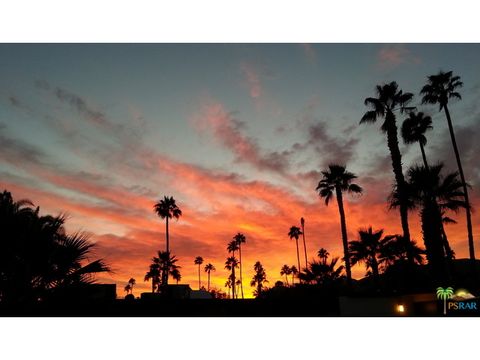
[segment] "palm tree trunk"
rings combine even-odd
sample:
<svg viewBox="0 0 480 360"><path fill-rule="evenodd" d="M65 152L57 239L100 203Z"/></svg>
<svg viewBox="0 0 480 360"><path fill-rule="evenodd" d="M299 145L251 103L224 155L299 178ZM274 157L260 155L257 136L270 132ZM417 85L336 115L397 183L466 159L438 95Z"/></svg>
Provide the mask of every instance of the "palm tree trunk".
<svg viewBox="0 0 480 360"><path fill-rule="evenodd" d="M453 260L453 252L449 244L448 239L443 222L442 221L441 230L443 239L445 250L447 257L449 260Z"/></svg>
<svg viewBox="0 0 480 360"><path fill-rule="evenodd" d="M294 278L295 274L292 273L292 285L294 285Z"/></svg>
<svg viewBox="0 0 480 360"><path fill-rule="evenodd" d="M242 257L241 248L241 244L239 244L239 251L240 269L240 283L241 293L242 299L244 299L243 286L242 269Z"/></svg>
<svg viewBox="0 0 480 360"><path fill-rule="evenodd" d="M372 271L374 278L375 285L378 290L379 288L379 273L378 264L377 260L374 255L372 259Z"/></svg>
<svg viewBox="0 0 480 360"><path fill-rule="evenodd" d="M427 161L426 155L425 152L424 147L420 141L419 143L420 147L423 160L425 168L428 170L429 168Z"/></svg>
<svg viewBox="0 0 480 360"><path fill-rule="evenodd" d="M168 217L166 217L166 250L169 254L169 224Z"/></svg>
<svg viewBox="0 0 480 360"><path fill-rule="evenodd" d="M344 252L344 257L345 267L347 275L347 281L348 287L351 287L352 278L351 277L351 272L349 256L347 232L345 215L343 203L343 198L341 189L336 185L336 194L337 202L339 210L341 223L341 229L342 237Z"/></svg>
<svg viewBox="0 0 480 360"><path fill-rule="evenodd" d="M232 298L235 299L235 291L236 293L235 289L236 285L235 282L235 272L233 264L232 266Z"/></svg>
<svg viewBox="0 0 480 360"><path fill-rule="evenodd" d="M299 249L298 242L298 238L296 238L296 243L297 253L297 257L298 267L300 270L300 264Z"/></svg>
<svg viewBox="0 0 480 360"><path fill-rule="evenodd" d="M166 250L169 257L170 252L169 241L169 224L168 215L166 218ZM162 284L164 285L168 285L168 269L167 264L165 264L163 274Z"/></svg>
<svg viewBox="0 0 480 360"><path fill-rule="evenodd" d="M200 291L201 286L201 282L200 267L200 263L198 266L198 285L199 283L198 287Z"/></svg>
<svg viewBox="0 0 480 360"><path fill-rule="evenodd" d="M302 222L302 232L304 248L305 262L305 266L307 269L307 253L305 237L305 232L304 225ZM300 271L301 271L301 268L297 269Z"/></svg>
<svg viewBox="0 0 480 360"><path fill-rule="evenodd" d="M285 276L287 287L289 285L288 278L287 274L285 274Z"/></svg>
<svg viewBox="0 0 480 360"><path fill-rule="evenodd" d="M208 271L208 291L210 291L210 271Z"/></svg>
<svg viewBox="0 0 480 360"><path fill-rule="evenodd" d="M410 239L410 234L408 220L408 202L405 184L405 181L402 169L402 160L398 142L397 128L394 114L390 111L386 113L387 143L391 155L393 172L394 172L396 182L399 195L400 205L400 214L403 233L403 238L407 251L408 263L413 264L414 260L412 255Z"/></svg>
<svg viewBox="0 0 480 360"><path fill-rule="evenodd" d="M452 143L460 176L462 183L463 189L466 205L466 215L468 238L469 250L469 254L472 265L472 269L476 275L475 266L475 255L473 235L470 204L468 194L468 190L459 153L456 141L452 123L449 111L447 106L445 103L444 109L447 120Z"/></svg>

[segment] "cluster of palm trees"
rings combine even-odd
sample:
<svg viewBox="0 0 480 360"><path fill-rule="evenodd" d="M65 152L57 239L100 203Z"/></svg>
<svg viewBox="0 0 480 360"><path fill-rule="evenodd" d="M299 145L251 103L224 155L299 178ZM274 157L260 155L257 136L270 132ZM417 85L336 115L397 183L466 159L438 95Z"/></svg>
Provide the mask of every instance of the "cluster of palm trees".
<svg viewBox="0 0 480 360"><path fill-rule="evenodd" d="M103 259L90 260L96 245L89 240L89 236L84 233L67 234L64 226L66 220L65 216L40 215L40 208L35 206L31 201L25 199L15 201L10 192L5 190L0 195L0 236L2 248L0 255L0 302L15 303L28 302L42 300L69 289L88 285L94 283L97 274L111 271Z"/></svg>
<svg viewBox="0 0 480 360"><path fill-rule="evenodd" d="M292 275L292 280L291 278L292 284L293 285L294 285L295 277L298 275L299 271L295 265L290 266L286 264L284 264L281 269L280 271L280 275L283 276L285 276L285 283L288 287L289 285L288 276L291 275ZM308 264L307 261L306 264Z"/></svg>
<svg viewBox="0 0 480 360"><path fill-rule="evenodd" d="M232 291L232 299L238 298L238 290L240 290L242 300L244 297L243 287L242 268L242 244L246 243L246 236L241 233L237 233L233 238L227 245L227 252L232 255L227 258L224 268L232 272L229 276L225 285L228 289ZM237 267L240 270L239 279L236 279L235 270ZM239 261L235 256L237 250L239 254Z"/></svg>
<svg viewBox="0 0 480 360"><path fill-rule="evenodd" d="M256 261L254 265L254 269L255 273L251 280L250 285L255 288L254 295L259 298L262 294L264 287L265 283L268 283L267 276L266 272L263 266L260 262L261 261Z"/></svg>
<svg viewBox="0 0 480 360"><path fill-rule="evenodd" d="M328 259L330 255L326 249L322 248L318 252L319 261L315 260L309 262L302 272L299 273L299 277L303 282L305 284L314 284L325 287L332 286L342 279L342 274L344 269L344 265L337 265L339 258L332 258L328 263Z"/></svg>
<svg viewBox="0 0 480 360"><path fill-rule="evenodd" d="M427 132L433 128L431 117L412 106L414 94L400 90L396 82L375 86L376 96L366 98L364 102L370 109L361 117L360 124L371 123L382 120L381 130L386 136L395 182L389 200L390 207L399 209L402 234L383 236L384 229L374 231L371 227L359 230L359 240L349 241L344 203L344 194L361 195L363 191L362 187L354 182L358 177L341 164L331 164L323 171L316 190L327 206L335 197L339 213L344 265L336 267L339 258L334 258L328 263L329 252L321 248L318 254L320 260L308 262L305 235L305 219L301 217L300 226L292 226L287 235L296 242L297 266L284 265L280 272L288 286L288 276L292 274L292 285L297 274L300 281L319 283L336 278L345 270L347 283L350 287L352 281L351 266L364 263L368 273L378 282L380 272L396 261L404 261L410 265L421 264L425 255L438 281L448 278L448 264L454 257L444 225L456 222L447 213L465 209L466 214L469 254L474 267L475 257L470 204L468 194L468 185L465 178L448 105L451 99L461 99L458 89L464 84L450 71L427 76L427 82L420 92L422 104L437 104L446 117L458 171L444 174L442 163L431 165L426 156ZM177 219L183 214L172 197L165 197L153 206L155 211L166 223L166 252L161 252L151 266L156 275L148 275L146 279L158 278L158 284L168 284L168 276L180 277L171 270L176 258L170 256L169 237L169 219ZM244 298L242 270L242 246L246 241L245 234L237 233L227 245L228 256L224 267L231 272L225 285L231 290L232 298ZM396 117L403 114L405 118L401 126L401 136L405 144L418 143L423 164L410 166L404 174ZM409 213L413 210L419 210L425 251L421 250L411 238L409 223ZM258 276L252 280L259 294L264 282L262 278L263 267L258 261L253 268ZM201 267L204 258L198 256L193 263L198 266L199 288L201 287ZM303 240L305 263L301 266L299 243L300 235ZM210 288L210 272L216 269L209 263L204 269L208 274L208 288ZM239 280L236 275L235 269L239 269ZM238 251L239 259L235 256Z"/></svg>
<svg viewBox="0 0 480 360"><path fill-rule="evenodd" d="M413 99L413 94L400 90L396 82L376 86L376 97L365 98L365 105L371 108L362 118L360 123L372 123L380 119L384 120L381 129L387 136L387 144L390 152L395 180L395 185L390 198L390 207L399 209L403 234L381 240L383 230L373 233L371 228L365 231L360 231L360 240L348 243L346 219L343 201L343 193L362 194L362 188L353 182L358 176L346 170L346 166L335 164L329 165L328 170L322 172L323 176L316 189L327 205L334 195L337 201L340 218L341 231L344 253L344 261L348 284L351 284L351 265L363 261L377 278L379 262L372 254L381 252L379 247L395 244L394 248L412 265L419 260L418 246L411 239L408 219L409 211L419 209L426 256L438 281L445 280L448 272L447 262L453 258L454 254L449 244L443 224L455 222L446 213L464 208L466 212L468 239L470 258L474 267L475 259L471 217L471 208L468 197L468 186L465 179L448 106L450 98L462 99L457 90L463 85L458 76L453 76L452 72L440 72L436 75L429 76L426 84L421 90L422 104L439 104L440 110L445 112L459 172L442 175L443 164L428 165L425 147L427 143L426 132L432 128L431 117L421 112L416 112L416 107L410 105ZM402 166L402 158L399 146L396 118L396 114L409 114L402 125L401 134L406 144L419 143L423 165L415 165L409 168L405 178ZM298 229L292 228L290 234L298 240Z"/></svg>
<svg viewBox="0 0 480 360"><path fill-rule="evenodd" d="M202 256L197 256L194 260L194 264L198 266L198 288L199 290L204 289L204 288L201 283L201 266L204 262L204 260ZM210 283L211 273L212 271L216 271L216 269L214 265L210 263L207 263L204 268L204 272L206 272L208 277L207 286L207 291L210 291Z"/></svg>

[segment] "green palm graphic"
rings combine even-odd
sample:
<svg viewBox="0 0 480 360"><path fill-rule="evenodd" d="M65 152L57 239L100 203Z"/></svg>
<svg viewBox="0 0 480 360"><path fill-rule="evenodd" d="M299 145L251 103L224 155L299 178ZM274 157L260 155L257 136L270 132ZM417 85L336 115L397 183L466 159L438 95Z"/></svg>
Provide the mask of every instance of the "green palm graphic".
<svg viewBox="0 0 480 360"><path fill-rule="evenodd" d="M444 301L444 315L446 315L446 300L453 296L454 292L453 288L451 287L444 288L440 287L438 287L436 292L437 298Z"/></svg>

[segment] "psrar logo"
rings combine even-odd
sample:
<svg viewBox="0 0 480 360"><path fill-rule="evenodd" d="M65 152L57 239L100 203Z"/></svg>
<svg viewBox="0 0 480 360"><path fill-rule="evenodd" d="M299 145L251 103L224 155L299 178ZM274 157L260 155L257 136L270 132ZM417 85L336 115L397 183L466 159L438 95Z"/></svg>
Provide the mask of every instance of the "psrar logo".
<svg viewBox="0 0 480 360"><path fill-rule="evenodd" d="M448 308L448 312L475 313L478 313L480 309L479 303L479 299L477 298L468 291L464 289L458 289L455 293L452 287L443 288L438 286L436 293L438 299L443 301L443 314L446 315Z"/></svg>

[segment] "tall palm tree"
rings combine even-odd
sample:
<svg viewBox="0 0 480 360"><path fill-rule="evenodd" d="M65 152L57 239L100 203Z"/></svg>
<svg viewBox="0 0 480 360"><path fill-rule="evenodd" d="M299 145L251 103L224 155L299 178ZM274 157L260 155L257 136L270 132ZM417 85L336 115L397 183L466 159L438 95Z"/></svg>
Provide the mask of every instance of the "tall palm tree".
<svg viewBox="0 0 480 360"><path fill-rule="evenodd" d="M329 253L326 249L322 248L320 248L317 254L320 259L321 259L323 263L327 263L326 262L330 254Z"/></svg>
<svg viewBox="0 0 480 360"><path fill-rule="evenodd" d="M459 76L453 76L452 71L445 72L441 71L437 74L428 76L427 84L422 89L420 93L422 96L422 104L439 104L439 111L444 111L447 121L452 144L457 164L458 170L462 184L465 203L469 250L469 254L472 264L472 269L475 269L475 255L473 233L471 215L471 209L468 192L468 188L463 169L454 131L451 117L448 105L450 99L461 99L461 96L457 90L463 86Z"/></svg>
<svg viewBox="0 0 480 360"><path fill-rule="evenodd" d="M280 274L281 276L285 276L285 278L287 286L289 285L288 280L288 275L292 274L291 273L291 269L288 265L284 264L281 269Z"/></svg>
<svg viewBox="0 0 480 360"><path fill-rule="evenodd" d="M170 254L169 233L169 219L173 218L178 220L182 216L182 212L176 203L175 199L172 197L164 196L164 199L158 201L154 206L154 211L161 219L165 219L166 229L166 252ZM163 271L163 273L166 278L161 280L166 286L168 283L168 271Z"/></svg>
<svg viewBox="0 0 480 360"><path fill-rule="evenodd" d="M432 129L432 120L430 116L426 116L421 112L417 113L411 112L408 118L403 121L402 128L402 136L405 144L410 144L418 142L420 147L424 165L427 170L429 168L424 148L427 142L426 136L425 135L426 131ZM450 248L447 235L444 227L444 221L441 224L442 229L441 229L445 244L448 256L453 259L453 252ZM448 217L445 222L446 223L450 223Z"/></svg>
<svg viewBox="0 0 480 360"><path fill-rule="evenodd" d="M236 284L235 273L235 268L238 268L238 260L233 256L229 256L231 257L228 257L225 263L225 269L226 269L232 272L230 276L231 280L232 292L232 298L235 299L236 297L236 293L235 288Z"/></svg>
<svg viewBox="0 0 480 360"><path fill-rule="evenodd" d="M380 260L379 258L382 252L382 248L389 242L395 238L395 236L387 236L383 237L384 230L373 231L371 226L367 229L363 229L359 230L359 240L350 241L349 246L349 250L351 258L351 264L354 265L358 263L365 263L367 270L371 269L374 281L377 286L379 285L379 268Z"/></svg>
<svg viewBox="0 0 480 360"><path fill-rule="evenodd" d="M301 229L303 240L304 249L305 261L305 266L307 266L307 251L306 247L305 232L305 220L302 216L300 220L301 225Z"/></svg>
<svg viewBox="0 0 480 360"><path fill-rule="evenodd" d="M242 250L242 243L246 243L246 239L245 235L241 233L237 233L233 238L236 243L238 244L239 256L239 261L240 279L240 283L241 293L242 299L244 299L243 286L242 267L242 253L241 248Z"/></svg>
<svg viewBox="0 0 480 360"><path fill-rule="evenodd" d="M358 177L356 175L346 170L345 166L331 164L328 171L322 171L323 178L320 181L316 189L321 197L325 199L325 203L328 207L329 202L334 195L335 194L339 210L341 226L341 230L344 252L344 259L348 285L351 286L351 273L348 248L347 230L345 214L343 202L343 192L357 194L361 194L363 191L361 187L352 181Z"/></svg>
<svg viewBox="0 0 480 360"><path fill-rule="evenodd" d="M205 266L204 270L208 275L208 291L210 291L210 274L212 271L216 271L216 268L210 263L209 263Z"/></svg>
<svg viewBox="0 0 480 360"><path fill-rule="evenodd" d="M250 283L251 286L256 288L254 295L257 297L261 296L262 290L265 283L268 283L266 272L262 265L258 260L254 265L254 269L255 273Z"/></svg>
<svg viewBox="0 0 480 360"><path fill-rule="evenodd" d="M387 136L387 144L391 155L393 171L395 176L396 186L401 199L400 208L400 214L403 233L403 238L406 242L406 244L410 244L410 234L408 220L408 210L407 195L405 185L405 181L402 169L402 157L399 149L396 120L395 112L403 113L414 108L406 106L412 101L413 93L405 93L401 90L399 90L396 82L391 82L382 86L376 85L376 97L369 97L365 99L364 103L372 109L364 114L359 124L376 122L379 117L384 119L381 129ZM410 263L414 263L412 261L409 256Z"/></svg>
<svg viewBox="0 0 480 360"><path fill-rule="evenodd" d="M421 152L425 168L428 168L428 164L425 152L424 146L426 145L427 141L425 134L427 130L432 129L432 120L430 116L425 116L423 112L413 113L415 112L410 112L408 118L404 120L401 131L402 137L405 144L409 144L418 143L420 147Z"/></svg>
<svg viewBox="0 0 480 360"><path fill-rule="evenodd" d="M201 285L201 275L200 267L203 263L204 261L203 257L199 256L197 256L194 261L194 264L197 265L198 265L198 287L200 291Z"/></svg>
<svg viewBox="0 0 480 360"><path fill-rule="evenodd" d="M299 227L293 226L289 229L288 236L292 239L294 238L296 242L297 260L298 264L298 268L300 268L300 261L299 252L298 241L299 237L302 233Z"/></svg>

